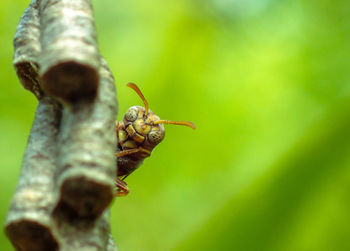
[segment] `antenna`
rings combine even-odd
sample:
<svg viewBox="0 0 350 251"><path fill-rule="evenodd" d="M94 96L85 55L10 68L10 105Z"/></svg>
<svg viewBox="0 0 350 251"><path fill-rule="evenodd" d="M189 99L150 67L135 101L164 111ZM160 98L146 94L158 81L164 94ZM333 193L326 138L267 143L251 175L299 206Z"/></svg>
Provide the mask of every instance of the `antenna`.
<svg viewBox="0 0 350 251"><path fill-rule="evenodd" d="M194 123L187 121L175 121L163 120L159 120L152 123L155 125L156 124L167 124L182 125L187 126L193 129L196 129L196 127Z"/></svg>
<svg viewBox="0 0 350 251"><path fill-rule="evenodd" d="M136 84L130 82L130 83L127 84L127 86L131 88L136 91L136 92L142 100L145 106L145 116L147 116L149 108L148 102L147 101L143 95L141 91Z"/></svg>

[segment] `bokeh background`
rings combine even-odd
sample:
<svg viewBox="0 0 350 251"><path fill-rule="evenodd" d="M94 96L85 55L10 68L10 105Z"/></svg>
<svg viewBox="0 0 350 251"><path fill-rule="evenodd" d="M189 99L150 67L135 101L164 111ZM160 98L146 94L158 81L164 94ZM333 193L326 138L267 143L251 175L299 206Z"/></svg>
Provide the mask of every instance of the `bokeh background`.
<svg viewBox="0 0 350 251"><path fill-rule="evenodd" d="M93 0L101 49L115 75L120 108L118 120L131 105L142 105L141 99L124 84L132 80L139 85L154 111L163 119L190 120L196 123L197 130L171 125L166 126L166 138L137 171L127 178L131 192L129 196L115 200L112 207L112 233L121 251L140 250L282 250L335 251L350 250L350 70L350 3L345 0L172 0ZM11 197L16 185L23 155L37 102L32 94L23 89L16 76L11 63L13 51L12 41L16 26L29 1L0 1L0 164L0 223L4 221ZM13 250L8 240L0 233L0 250Z"/></svg>

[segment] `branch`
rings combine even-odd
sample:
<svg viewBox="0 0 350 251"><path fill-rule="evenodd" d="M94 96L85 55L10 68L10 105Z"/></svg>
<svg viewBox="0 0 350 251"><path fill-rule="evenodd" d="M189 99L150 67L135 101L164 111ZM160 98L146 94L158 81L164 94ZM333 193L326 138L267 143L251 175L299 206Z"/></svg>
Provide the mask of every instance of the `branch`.
<svg viewBox="0 0 350 251"><path fill-rule="evenodd" d="M98 84L98 70L100 62L100 57L97 45L97 38L91 2L88 0L42 0L40 5L41 23L41 38L42 52L40 56L40 74L42 78L42 87L46 93L59 99L69 103L84 99L93 99L96 95Z"/></svg>
<svg viewBox="0 0 350 251"><path fill-rule="evenodd" d="M70 109L64 109L60 133L58 143L60 150L56 175L57 186L61 189L61 197L55 210L63 210L72 216L87 217L97 218L110 203L114 196L114 178L116 175L116 167L114 154L116 147L116 141L114 125L117 105L115 97L115 93L114 80L105 61L101 58L100 77L100 84L96 98L93 103L88 103L84 101L77 103Z"/></svg>
<svg viewBox="0 0 350 251"><path fill-rule="evenodd" d="M69 1L65 0L33 0L21 18L14 40L15 53L13 61L16 72L24 88L32 92L39 100L38 106L28 141L17 188L13 197L6 221L5 232L17 250L115 250L116 246L110 234L108 207L114 196L114 184L116 173L116 166L114 154L116 147L114 124L118 106L116 101L114 79L104 59L99 55L96 40L96 34L90 0Z"/></svg>
<svg viewBox="0 0 350 251"><path fill-rule="evenodd" d="M24 88L30 91L39 99L42 95L42 91L39 85L38 72L38 56L41 50L41 46L39 41L40 33L40 22L38 9L39 5L39 0L32 0L29 6L25 11L23 15L17 28L16 33L14 39L14 53L13 64L17 74Z"/></svg>
<svg viewBox="0 0 350 251"><path fill-rule="evenodd" d="M54 186L55 160L57 155L56 144L61 113L61 106L54 100L48 96L44 95L39 85L37 57L40 51L39 34L40 36L39 26L38 1L33 0L22 17L17 29L14 41L15 52L13 61L15 69L21 82L24 87L32 92L39 100L39 102L30 134L26 151L24 156L18 185L12 200L10 208L5 225L5 232L17 250L54 250L58 247L57 239L52 232L50 227L51 217L51 212L55 202L53 194Z"/></svg>
<svg viewBox="0 0 350 251"><path fill-rule="evenodd" d="M84 101L75 104L71 109L64 109L58 142L59 154L55 177L57 191L60 191L60 197L53 212L54 224L61 243L60 251L73 249L82 250L117 250L110 235L109 214L107 208L114 196L114 184L116 173L116 168L114 154L116 147L116 141L114 125L117 103L116 104L114 79L104 59L101 56L100 81L97 96L93 103L88 103Z"/></svg>
<svg viewBox="0 0 350 251"><path fill-rule="evenodd" d="M54 222L55 226L54 227L59 237L60 243L60 251L82 250L87 251L91 250L96 251L94 250L104 251L108 249L112 251L116 250L114 242L110 235L109 214L109 210L106 210L102 216L95 222L79 218L72 219L68 220L63 218L57 218Z"/></svg>
<svg viewBox="0 0 350 251"><path fill-rule="evenodd" d="M56 152L55 142L57 139L58 126L60 117L60 108L55 101L48 97L43 97L39 102L38 106L30 134L26 151L24 157L18 186L13 197L5 225L6 233L16 248L20 250L55 250L57 246L57 240L50 227L51 217L51 212L55 202L53 190ZM33 247L29 249L25 247Z"/></svg>

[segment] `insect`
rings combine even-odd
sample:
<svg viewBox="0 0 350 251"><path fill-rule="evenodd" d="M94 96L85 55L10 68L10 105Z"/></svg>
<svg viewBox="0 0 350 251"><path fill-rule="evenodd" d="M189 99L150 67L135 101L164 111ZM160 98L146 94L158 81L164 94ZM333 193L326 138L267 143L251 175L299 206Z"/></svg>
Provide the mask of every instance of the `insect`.
<svg viewBox="0 0 350 251"><path fill-rule="evenodd" d="M165 132L163 124L171 124L188 126L195 130L196 126L191 122L185 121L176 121L162 120L150 110L147 101L135 83L128 83L127 86L135 90L142 100L145 107L135 106L130 107L125 114L121 122L116 121L116 131L118 144L117 147L117 151L115 155L117 158L117 172L116 185L117 187L116 196L125 196L130 192L124 179L134 171L143 163L144 159L150 156L152 151L164 138Z"/></svg>

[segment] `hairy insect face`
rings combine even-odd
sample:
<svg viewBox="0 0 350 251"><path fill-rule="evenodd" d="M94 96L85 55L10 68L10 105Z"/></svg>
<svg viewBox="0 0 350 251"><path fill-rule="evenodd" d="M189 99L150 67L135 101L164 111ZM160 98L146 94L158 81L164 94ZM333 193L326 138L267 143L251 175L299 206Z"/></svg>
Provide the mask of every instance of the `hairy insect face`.
<svg viewBox="0 0 350 251"><path fill-rule="evenodd" d="M147 115L144 107L138 106L134 106L129 108L125 114L122 122L125 129L124 133L119 137L119 142L124 150L130 149L138 147L142 147L150 153L156 145L160 143L164 139L165 132L163 124L153 124L161 119L150 110L149 109Z"/></svg>

